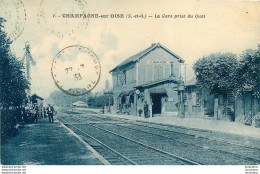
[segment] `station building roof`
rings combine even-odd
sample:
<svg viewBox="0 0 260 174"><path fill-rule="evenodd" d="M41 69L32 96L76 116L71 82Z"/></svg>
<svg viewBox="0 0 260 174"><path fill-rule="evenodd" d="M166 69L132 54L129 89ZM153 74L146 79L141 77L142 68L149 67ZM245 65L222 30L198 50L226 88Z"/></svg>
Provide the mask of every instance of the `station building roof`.
<svg viewBox="0 0 260 174"><path fill-rule="evenodd" d="M144 50L128 58L118 65L113 69L110 72L110 73L119 68L131 63L133 63L137 61L149 53L153 50L157 48L161 48L163 49L173 56L179 60L179 62L183 63L185 61L182 58L175 53L171 51L167 48L161 44L159 43L153 43L151 46Z"/></svg>
<svg viewBox="0 0 260 174"><path fill-rule="evenodd" d="M196 77L193 78L185 83L184 85L187 86L195 86L197 82Z"/></svg>

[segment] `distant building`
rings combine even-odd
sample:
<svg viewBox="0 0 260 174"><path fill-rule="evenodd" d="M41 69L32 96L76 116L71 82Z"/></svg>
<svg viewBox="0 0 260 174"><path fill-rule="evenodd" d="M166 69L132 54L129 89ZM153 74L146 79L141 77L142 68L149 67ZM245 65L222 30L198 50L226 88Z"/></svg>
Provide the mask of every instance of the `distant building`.
<svg viewBox="0 0 260 174"><path fill-rule="evenodd" d="M250 86L245 86L243 92L242 90L241 94L235 97L234 109L235 115L235 121L243 123L247 125L252 125L254 121L255 117L259 112L260 114L260 98L258 98L255 96L253 94L252 90Z"/></svg>
<svg viewBox="0 0 260 174"><path fill-rule="evenodd" d="M134 115L139 115L139 110L144 117L144 102L146 101L149 106L149 116L155 116L158 114L173 114L177 115L178 109L178 91L172 89L177 87L177 82L180 77L180 73L181 63L184 63L184 60L176 54L159 43L154 43L148 48L128 58L110 71L113 77L113 98L114 100L113 111L119 113L126 113Z"/></svg>
<svg viewBox="0 0 260 174"><path fill-rule="evenodd" d="M42 102L44 99L36 94L34 94L31 96L31 100L33 104L37 104L38 106L42 106L43 104L43 102Z"/></svg>
<svg viewBox="0 0 260 174"><path fill-rule="evenodd" d="M245 86L242 92L238 96L234 96L233 92L231 90L224 94L218 95L217 98L208 94L207 90L199 88L196 83L196 77L185 83L184 101L185 117L205 118L207 116L214 117L214 119L218 120L233 121L242 123L248 125L252 125L254 121L255 116L260 112L260 98L255 97L250 86Z"/></svg>
<svg viewBox="0 0 260 174"><path fill-rule="evenodd" d="M209 95L209 93L204 89L198 88L198 86L196 84L196 78L192 78L191 80L185 83L184 100L185 117L189 117L204 118L206 114L206 116L214 116L214 97Z"/></svg>
<svg viewBox="0 0 260 174"><path fill-rule="evenodd" d="M82 101L76 101L78 102L74 102L72 105L76 107L88 107L88 104Z"/></svg>

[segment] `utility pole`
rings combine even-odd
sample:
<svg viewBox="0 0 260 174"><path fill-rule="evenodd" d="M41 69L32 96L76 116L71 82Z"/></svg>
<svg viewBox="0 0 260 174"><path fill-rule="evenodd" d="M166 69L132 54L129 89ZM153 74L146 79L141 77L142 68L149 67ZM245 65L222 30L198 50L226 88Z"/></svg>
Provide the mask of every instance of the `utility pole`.
<svg viewBox="0 0 260 174"><path fill-rule="evenodd" d="M184 64L184 69L185 77L184 81L186 84L186 65L189 65L185 63Z"/></svg>
<svg viewBox="0 0 260 174"><path fill-rule="evenodd" d="M36 64L32 57L30 52L30 48L29 41L26 41L24 51L25 49L24 57L23 55L22 62L23 62L26 69L26 76L25 76L30 85L31 85L31 81L30 68L31 65L35 65ZM29 99L31 95L31 88L29 85L29 90L28 89L27 93Z"/></svg>
<svg viewBox="0 0 260 174"><path fill-rule="evenodd" d="M179 95L178 110L179 110L178 115L180 118L184 118L185 116L185 111L184 107L183 98L185 88L182 76L181 76L179 81L178 82L178 91Z"/></svg>

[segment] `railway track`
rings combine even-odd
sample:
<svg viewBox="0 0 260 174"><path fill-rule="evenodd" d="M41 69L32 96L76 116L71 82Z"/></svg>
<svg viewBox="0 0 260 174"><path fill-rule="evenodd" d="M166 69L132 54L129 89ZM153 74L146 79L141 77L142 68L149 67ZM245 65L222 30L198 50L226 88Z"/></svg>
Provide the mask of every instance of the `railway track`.
<svg viewBox="0 0 260 174"><path fill-rule="evenodd" d="M233 145L235 145L252 149L255 149L260 150L260 147L258 147L250 145L241 144L234 142L228 141L223 139L219 139L211 138L203 136L199 136L197 135L184 132L182 132L170 130L165 129L161 128L155 128L158 129L165 130L170 132L177 133L185 135L192 137L200 138L203 139L217 142L221 142ZM182 130L188 129L180 126L170 125L165 125L165 124L149 122L149 124L151 123L153 125L166 126L170 128L170 127L175 128L184 129ZM147 122L143 121L136 120L138 121L135 121L140 123L140 125L147 127L152 127L150 126L145 125L143 124L148 124ZM198 130L194 128L187 128L195 131L204 132L205 132L209 130L203 131L205 130ZM208 132L212 132L214 131L210 131ZM138 125L137 122L136 125Z"/></svg>
<svg viewBox="0 0 260 174"><path fill-rule="evenodd" d="M127 137L106 129L96 126L92 124L86 123L84 125L80 124L76 126L70 123L62 118L58 119L66 126L71 129L79 135L97 151L112 164L130 164L135 165L142 164L140 165L151 164L163 164L186 165L200 165L200 163L176 155L156 148L146 144ZM84 129L79 126L87 128L87 131L81 130ZM91 132L91 136L89 132ZM111 155L113 156L111 159Z"/></svg>
<svg viewBox="0 0 260 174"><path fill-rule="evenodd" d="M231 152L218 149L207 146L205 146L198 144L187 142L180 140L176 138L172 138L172 137L159 134L145 131L141 130L143 129L138 128L134 128L122 125L115 123L112 124L118 126L119 126L124 128L138 131L153 135L157 136L162 137L176 141L189 145L195 146L201 148L207 149L214 152L218 153L222 154L220 153L231 155L239 159L243 159L251 163L253 162L253 164L258 165L260 164L260 159L258 159L250 157L244 155L238 154ZM260 152L256 153L259 154L260 154Z"/></svg>
<svg viewBox="0 0 260 174"><path fill-rule="evenodd" d="M161 130L173 133L181 134L185 136L194 137L207 140L218 142L225 143L232 145L234 145L251 149L255 150L259 150L260 152L260 147L258 147L250 145L246 145L233 142L228 141L223 139L219 139L211 138L203 136L193 134L184 132L176 131L162 128L150 126L148 126L148 124L152 125L156 125L160 126L176 128L185 129L183 130L188 129L180 126L179 126L163 124L159 123L155 123L151 122L147 123L148 122L144 121L137 120L134 122L128 119L122 118L120 118L121 120L125 120L124 122L135 125L137 125L150 128ZM192 128L188 128L190 129L199 132L206 132L203 130L199 130ZM104 116L103 116L91 115L91 117L103 118ZM90 117L85 115L84 115L84 117ZM118 118L117 118L114 119L120 119ZM109 117L107 116L105 116L105 117ZM211 132L213 131L208 131Z"/></svg>
<svg viewBox="0 0 260 174"><path fill-rule="evenodd" d="M195 144L196 142L192 143L184 141L180 139L176 138L174 138L171 136L166 135L164 132L160 132L160 134L156 133L154 133L154 130L158 130L167 132L172 133L179 133L179 132L174 131L156 127L146 125L138 123L133 122L129 122L129 120L127 119L116 118L116 119L108 117L108 120L106 120L106 118L94 115L90 115L92 116L83 116L86 117L91 117L91 119L95 119L96 122L91 122L85 123L94 126L93 124L97 125L104 124L109 124L126 129L132 130L145 133L145 134L149 134L155 136L175 141L175 142L179 142L190 146L194 146L199 148L206 149L210 151L212 151L218 154L224 154L229 155L240 160L242 159L249 162L249 164L254 164L259 165L260 163L260 159L258 158L260 150L259 148L255 147L238 144L228 142L224 141L217 141L214 139L212 140L211 138L196 136L181 132L180 131L180 134L194 138L196 138L196 141L199 139L214 141L218 143L225 143L230 144L244 148L254 150L255 156L256 158L248 156L246 156L248 152L245 152L246 155L236 153L208 146L200 145L199 143ZM73 119L75 119L80 122L84 121L77 117L73 117ZM144 128L146 128L149 130L144 130ZM245 149L242 149L243 153ZM110 122L112 120L115 120L112 122ZM103 121L109 121L109 122L105 122ZM99 120L102 119L102 121Z"/></svg>
<svg viewBox="0 0 260 174"><path fill-rule="evenodd" d="M138 129L130 127L129 125L131 125L136 125L132 123L125 123L128 124L128 125L122 124L124 125L120 125L120 123L108 123L110 124L115 125L113 126L118 126L122 127L126 129L130 129L138 132L142 132L148 134L150 134L159 137L172 140L175 142L177 142L176 141L181 143L184 144L191 146L197 147L202 149L206 149L209 151L211 151L217 154L222 155L224 154L229 155L239 160L244 159L242 160L246 161L251 164L256 164L256 165L260 163L260 160L258 159L253 158L231 152L226 151L218 149L213 148L208 146L205 146L193 143L186 142L178 139L167 136L165 136L161 131L160 134L154 133L151 132L151 128L149 131L149 132L142 130L143 128L142 126L138 125L139 126L140 126ZM78 118L73 118L76 119L80 122L83 121ZM104 122L102 123L96 123L99 124L109 124ZM92 124L96 124L94 123L89 123ZM258 154L260 153L255 153Z"/></svg>

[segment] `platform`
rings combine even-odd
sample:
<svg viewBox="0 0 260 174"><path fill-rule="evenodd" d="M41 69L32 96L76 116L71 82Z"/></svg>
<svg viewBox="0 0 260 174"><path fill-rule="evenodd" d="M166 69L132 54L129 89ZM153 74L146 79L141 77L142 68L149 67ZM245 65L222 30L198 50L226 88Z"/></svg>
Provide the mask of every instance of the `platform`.
<svg viewBox="0 0 260 174"><path fill-rule="evenodd" d="M23 124L19 126L19 131L17 135L13 137L9 137L5 142L2 142L1 157L1 164L6 165L96 165L109 164L106 160L87 144L79 137L71 132L59 122L56 119L54 123L49 123L47 118L39 119L39 122L36 124Z"/></svg>

